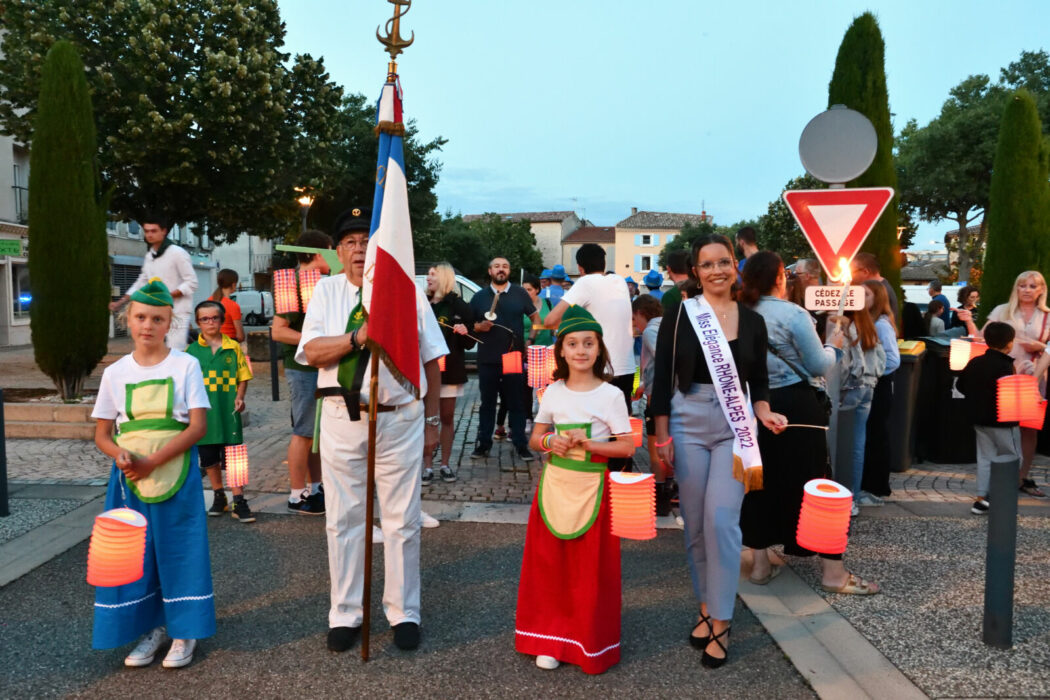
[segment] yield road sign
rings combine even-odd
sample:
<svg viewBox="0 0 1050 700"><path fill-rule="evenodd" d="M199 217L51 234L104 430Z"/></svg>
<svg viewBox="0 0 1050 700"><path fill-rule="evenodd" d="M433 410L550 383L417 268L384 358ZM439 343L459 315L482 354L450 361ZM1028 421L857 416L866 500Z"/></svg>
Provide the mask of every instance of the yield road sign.
<svg viewBox="0 0 1050 700"><path fill-rule="evenodd" d="M894 189L887 187L867 188L809 190L786 191L781 195L814 251L830 280L838 282L841 273L839 263L841 257L851 262L894 194Z"/></svg>

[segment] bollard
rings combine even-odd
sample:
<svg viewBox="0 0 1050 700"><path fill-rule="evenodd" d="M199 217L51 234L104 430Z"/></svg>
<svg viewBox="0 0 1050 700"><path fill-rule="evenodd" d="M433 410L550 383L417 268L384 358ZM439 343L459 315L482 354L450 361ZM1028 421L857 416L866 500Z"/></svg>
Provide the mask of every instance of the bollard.
<svg viewBox="0 0 1050 700"><path fill-rule="evenodd" d="M271 327L269 337L270 370L272 390L272 401L279 401L278 364L278 346L272 335L272 329Z"/></svg>
<svg viewBox="0 0 1050 700"><path fill-rule="evenodd" d="M991 474L988 499L990 506L988 518L983 626L983 642L1001 649L1009 649L1012 645L1012 627L1017 528L1019 459L1015 456L1000 456L991 459Z"/></svg>
<svg viewBox="0 0 1050 700"><path fill-rule="evenodd" d="M9 516L8 490L7 478L6 438L5 433L3 389L0 387L0 517L5 517Z"/></svg>

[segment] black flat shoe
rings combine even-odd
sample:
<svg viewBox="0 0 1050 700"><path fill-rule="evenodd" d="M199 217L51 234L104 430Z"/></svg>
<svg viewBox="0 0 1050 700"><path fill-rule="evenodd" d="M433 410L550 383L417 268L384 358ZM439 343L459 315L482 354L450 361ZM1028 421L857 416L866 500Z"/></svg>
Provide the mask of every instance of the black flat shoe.
<svg viewBox="0 0 1050 700"><path fill-rule="evenodd" d="M403 622L393 626L394 643L399 649L407 651L416 649L420 642L420 628L418 624L413 622Z"/></svg>
<svg viewBox="0 0 1050 700"><path fill-rule="evenodd" d="M360 633L360 627L336 627L329 630L327 638L327 649L334 652L344 652L351 648L358 640Z"/></svg>
<svg viewBox="0 0 1050 700"><path fill-rule="evenodd" d="M725 637L727 638L732 626L727 626L722 632L713 635L709 640L716 643L721 649L725 655L721 658L712 656L705 649L701 659L701 664L707 668L713 669L718 668L725 664L728 658L728 652L726 647L719 638Z"/></svg>
<svg viewBox="0 0 1050 700"><path fill-rule="evenodd" d="M689 636L689 643L695 648L702 650L706 649L707 646L711 640L710 634L702 637L696 636L693 634L700 625L706 623L710 633L711 629L710 617L700 613L701 618L694 627Z"/></svg>

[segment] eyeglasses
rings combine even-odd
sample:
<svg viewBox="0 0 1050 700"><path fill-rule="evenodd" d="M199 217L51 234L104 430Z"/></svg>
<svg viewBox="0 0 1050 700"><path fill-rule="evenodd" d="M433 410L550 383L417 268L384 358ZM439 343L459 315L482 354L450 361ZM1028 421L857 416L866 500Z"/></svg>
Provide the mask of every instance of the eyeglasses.
<svg viewBox="0 0 1050 700"><path fill-rule="evenodd" d="M703 272L709 272L715 269L722 270L731 269L733 266L733 260L730 258L723 258L713 262L706 262L698 264L697 268Z"/></svg>
<svg viewBox="0 0 1050 700"><path fill-rule="evenodd" d="M214 323L219 322L223 319L219 316L209 316L205 317L201 317L197 319L199 323Z"/></svg>
<svg viewBox="0 0 1050 700"><path fill-rule="evenodd" d="M362 240L355 240L349 237L346 237L336 246L351 250L355 248L367 249L368 245L368 239L366 238Z"/></svg>

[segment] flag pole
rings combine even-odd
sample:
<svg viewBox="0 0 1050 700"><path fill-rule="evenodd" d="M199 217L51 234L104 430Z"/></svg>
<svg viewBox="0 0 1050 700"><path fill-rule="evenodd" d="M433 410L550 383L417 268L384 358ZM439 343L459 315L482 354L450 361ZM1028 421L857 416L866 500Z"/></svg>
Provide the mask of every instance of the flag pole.
<svg viewBox="0 0 1050 700"><path fill-rule="evenodd" d="M370 634L373 533L375 474L375 450L377 426L378 386L378 354L373 352L370 359L371 366L370 393L368 412L369 419L367 455L365 539L365 552L364 585L362 598L363 604L361 656L364 662L369 661Z"/></svg>
<svg viewBox="0 0 1050 700"><path fill-rule="evenodd" d="M374 508L376 443L378 400L379 355L373 350L370 360L371 378L368 410L369 420L367 454L366 495L365 552L364 583L362 601L363 612L361 633L362 637L361 653L363 663L369 660L370 635L373 529ZM391 58L388 64L387 83L396 83L397 77L396 56L414 41L414 34L407 40L400 36L400 18L410 8L411 0L388 0L394 6L394 15L386 24L387 35L383 37L377 27L376 36L380 43L384 45Z"/></svg>

